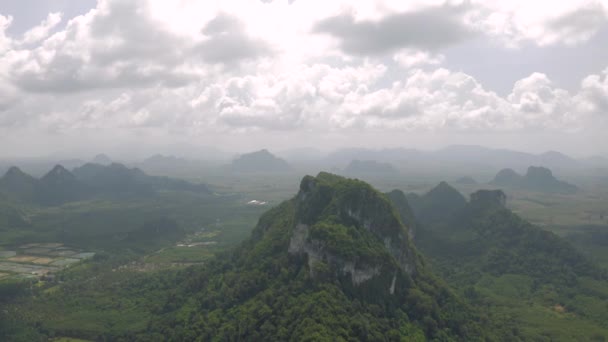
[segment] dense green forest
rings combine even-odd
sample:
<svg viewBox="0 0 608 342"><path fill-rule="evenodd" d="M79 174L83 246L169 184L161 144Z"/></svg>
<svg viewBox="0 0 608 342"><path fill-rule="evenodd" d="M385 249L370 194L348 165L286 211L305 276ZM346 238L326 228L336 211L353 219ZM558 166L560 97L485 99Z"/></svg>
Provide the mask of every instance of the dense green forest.
<svg viewBox="0 0 608 342"><path fill-rule="evenodd" d="M318 341L451 341L604 340L608 335L608 286L606 271L562 238L524 221L505 207L506 196L500 191L477 191L468 199L445 182L425 194L406 194L397 189L384 194L363 181L322 173L302 178L297 195L267 211L262 207L239 205L238 196L175 190L110 198L101 192L93 198L52 206L41 204L25 205L8 197L1 202L3 249L32 241L59 241L97 252L94 257L61 271L53 281L16 280L0 281L0 339L10 341L44 341L61 336L94 341L230 341L247 340L274 341L299 340ZM247 239L236 245L244 225L257 223ZM204 248L177 248L172 246L184 240L203 244ZM208 228L198 232L201 223Z"/></svg>
<svg viewBox="0 0 608 342"><path fill-rule="evenodd" d="M562 238L527 222L504 207L506 197L502 191L488 191L482 190L472 194L469 203L463 203L460 193L443 182L424 196L412 197L419 201L413 207L416 218L420 217L415 243L433 266L434 270L473 305L488 316L507 320L528 339L544 340L604 340L608 333L608 278L606 272ZM461 208L447 217L427 218L428 213L450 206L453 201L452 207ZM437 197L438 192L444 196Z"/></svg>

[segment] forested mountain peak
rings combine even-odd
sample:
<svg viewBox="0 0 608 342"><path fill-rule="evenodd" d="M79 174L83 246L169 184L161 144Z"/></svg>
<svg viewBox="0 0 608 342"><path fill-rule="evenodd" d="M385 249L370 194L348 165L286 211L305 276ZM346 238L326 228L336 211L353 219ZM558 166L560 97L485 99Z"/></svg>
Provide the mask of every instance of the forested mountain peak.
<svg viewBox="0 0 608 342"><path fill-rule="evenodd" d="M356 180L348 179L326 173L321 173L316 177L307 176L302 180L299 192L295 199L295 218L296 225L291 237L289 249L292 254L306 254L311 270L317 261L325 262L342 273L349 273L354 284L373 278L385 272L396 273L396 266L409 274L415 273L417 265L417 256L410 242L407 227L403 226L390 202L381 194L366 183ZM386 284L387 291L391 288L391 284ZM397 265L390 265L395 260Z"/></svg>
<svg viewBox="0 0 608 342"><path fill-rule="evenodd" d="M32 177L21 170L21 169L16 166L11 166L7 171L3 177L3 178L16 177L30 177L30 178Z"/></svg>
<svg viewBox="0 0 608 342"><path fill-rule="evenodd" d="M442 181L438 185L422 196L408 195L408 199L411 206L417 219L424 223L428 223L444 221L451 217L457 212L466 206L467 202L466 198L454 188L446 182Z"/></svg>
<svg viewBox="0 0 608 342"><path fill-rule="evenodd" d="M8 194L22 200L30 200L34 195L35 189L38 183L37 179L24 172L16 166L11 166L8 170L0 179L0 192Z"/></svg>
<svg viewBox="0 0 608 342"><path fill-rule="evenodd" d="M66 169L61 165L57 165L41 178L41 182L45 183L52 182L71 182L76 181L76 177L71 172Z"/></svg>
<svg viewBox="0 0 608 342"><path fill-rule="evenodd" d="M151 329L172 340L188 340L193 326L197 327L197 337L203 340L332 340L423 340L435 338L446 340L463 339L484 336L485 332L478 326L470 308L430 273L408 237L408 233L388 199L366 183L322 172L315 177L307 176L302 179L298 195L263 214L250 238L228 258L223 258L206 268L200 274L189 272L183 282L186 286L178 298L184 298L183 303L172 302L170 307L178 307L162 325L154 324ZM241 322L239 329L234 329L234 320ZM197 315L185 314L194 309ZM196 297L196 302L184 299Z"/></svg>
<svg viewBox="0 0 608 342"><path fill-rule="evenodd" d="M410 238L414 238L415 234L416 226L416 219L413 211L410 205L404 192L398 189L395 189L385 194L389 199L392 203L400 217L403 224L407 227Z"/></svg>

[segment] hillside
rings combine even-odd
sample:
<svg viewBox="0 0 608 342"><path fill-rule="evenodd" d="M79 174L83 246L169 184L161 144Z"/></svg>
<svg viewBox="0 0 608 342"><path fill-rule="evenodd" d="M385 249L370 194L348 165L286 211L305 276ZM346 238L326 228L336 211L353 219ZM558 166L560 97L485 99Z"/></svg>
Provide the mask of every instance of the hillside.
<svg viewBox="0 0 608 342"><path fill-rule="evenodd" d="M569 194L577 192L578 190L576 186L559 180L555 178L549 169L542 167L529 166L525 175L520 175L511 169L504 169L498 172L491 184L501 186L521 188L526 190L551 193L556 193Z"/></svg>
<svg viewBox="0 0 608 342"><path fill-rule="evenodd" d="M251 237L229 258L221 258L207 268L189 271L177 283L182 285L169 304L174 310L148 327L165 339L188 340L194 330L199 339L238 340L422 340L429 338L468 340L481 337L484 333L469 308L430 273L409 239L408 232L386 197L365 183L321 172L317 177L307 176L302 180L299 193L292 199L281 204L262 216Z"/></svg>
<svg viewBox="0 0 608 342"><path fill-rule="evenodd" d="M29 201L33 200L36 195L36 190L39 185L39 181L33 177L25 173L17 167L14 166L9 168L5 175L0 180L0 193L3 193L13 198L20 200Z"/></svg>
<svg viewBox="0 0 608 342"><path fill-rule="evenodd" d="M90 189L84 184L78 181L75 175L60 165L56 165L55 167L41 178L37 190L36 202L45 205L57 205L62 203L80 200L86 198L90 193Z"/></svg>
<svg viewBox="0 0 608 342"><path fill-rule="evenodd" d="M101 195L114 197L127 195L132 196L148 196L160 191L185 191L203 194L209 194L213 192L204 184L195 184L183 180L157 176L150 176L138 169L131 169L121 164L115 163L106 166L98 164L88 163L80 167L75 168L72 173L59 164L39 179L26 174L16 167L10 168L0 180L0 194L4 194L9 199L45 206L58 205L68 202L90 199Z"/></svg>
<svg viewBox="0 0 608 342"><path fill-rule="evenodd" d="M444 222L451 218L460 210L466 206L466 198L446 182L442 182L422 196L415 194L408 194L407 199L417 219L421 222L427 224L431 223Z"/></svg>
<svg viewBox="0 0 608 342"><path fill-rule="evenodd" d="M565 240L552 233L530 224L505 208L506 196L501 190L481 190L471 194L470 201L449 216L439 215L441 219L420 221L416 234L416 245L429 260L437 272L469 300L488 315L499 320L507 320L520 331L525 331L530 341L546 337L552 340L566 341L575 339L588 340L599 336L608 337L608 327L605 323L608 317L604 308L608 305L608 284L606 280L606 273L579 252ZM425 208L445 208L445 197L434 200L428 194L421 197L426 199ZM571 319L567 329L560 322L567 317ZM393 202L397 209L401 202Z"/></svg>
<svg viewBox="0 0 608 342"><path fill-rule="evenodd" d="M267 150L263 149L255 152L244 154L232 161L230 168L232 172L243 173L281 173L288 172L292 170L291 166L284 160L275 156Z"/></svg>

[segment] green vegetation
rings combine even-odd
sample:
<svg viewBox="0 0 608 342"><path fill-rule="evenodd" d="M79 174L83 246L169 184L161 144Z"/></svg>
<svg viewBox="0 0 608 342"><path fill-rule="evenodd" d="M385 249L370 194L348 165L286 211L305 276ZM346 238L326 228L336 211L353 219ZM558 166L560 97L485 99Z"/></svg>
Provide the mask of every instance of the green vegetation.
<svg viewBox="0 0 608 342"><path fill-rule="evenodd" d="M471 195L471 202L453 216L439 221L425 222L417 231L416 244L429 259L435 270L486 316L530 340L601 340L608 337L608 305L606 272L557 235L530 224L503 207L505 195L498 191L481 191Z"/></svg>
<svg viewBox="0 0 608 342"><path fill-rule="evenodd" d="M535 217L572 243L529 223L504 207L505 196L499 191L476 192L469 202L445 182L426 195L407 195L397 190L383 195L368 184L326 173L302 178L298 195L272 208L245 205L253 199L278 203L296 190L293 174L271 177L255 173L241 176L217 175L216 194L179 188L154 188L153 192L115 191L51 206L9 196L0 197L0 251L31 242L61 242L78 249L97 252L95 257L57 273L55 282L0 278L0 341L65 341L78 340L147 341L184 340L337 340L538 341L605 340L608 336L608 288L605 271L593 261L605 261L605 225L573 226L582 219L571 214L589 208L600 213L603 203L584 194L564 195L518 191L514 200L509 196L509 207ZM383 189L398 181L391 178L383 184Z"/></svg>

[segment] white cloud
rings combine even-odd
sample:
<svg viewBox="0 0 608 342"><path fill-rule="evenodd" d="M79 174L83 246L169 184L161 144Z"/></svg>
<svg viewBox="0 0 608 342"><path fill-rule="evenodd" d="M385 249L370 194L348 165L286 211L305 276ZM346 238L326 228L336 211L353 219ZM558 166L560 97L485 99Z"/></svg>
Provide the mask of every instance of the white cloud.
<svg viewBox="0 0 608 342"><path fill-rule="evenodd" d="M31 44L36 43L46 38L50 35L52 31L61 21L62 13L49 13L47 17L41 24L37 26L32 28L24 33L23 39L18 43L22 44Z"/></svg>
<svg viewBox="0 0 608 342"><path fill-rule="evenodd" d="M596 119L608 111L608 71L584 78L579 89L565 91L552 82L549 74L533 73L515 83L512 92L503 97L487 89L478 80L462 71L447 69L448 56L441 47L485 34L510 47L531 43L540 46L559 44L572 45L585 41L605 25L605 6L593 1L543 4L531 1L442 3L390 1L331 1L326 3L277 1L267 4L255 1L179 2L100 0L97 7L84 15L66 19L67 23L60 28L61 15L51 13L41 24L26 32L20 41L5 34L13 18L0 16L0 130L37 129L58 134L86 130L150 129L182 135L215 132L312 132L320 134L349 130L381 129L396 132L470 131L513 132L536 129L567 131L599 126ZM417 32L415 22L426 24Z"/></svg>
<svg viewBox="0 0 608 342"><path fill-rule="evenodd" d="M12 17L10 16L4 16L0 14L0 54L4 53L11 48L11 39L6 35L6 31L11 24L12 22Z"/></svg>
<svg viewBox="0 0 608 342"><path fill-rule="evenodd" d="M415 67L427 65L437 65L441 64L445 60L445 56L441 54L436 54L434 55L424 51L406 49L402 49L393 56L393 60L395 60L402 68L409 69Z"/></svg>
<svg viewBox="0 0 608 342"><path fill-rule="evenodd" d="M559 45L575 45L589 40L601 27L605 26L608 19L607 5L598 0L566 1L543 1L514 0L510 1L476 1L476 12L471 18L472 25L501 41L509 47L518 47L527 41L540 46Z"/></svg>
<svg viewBox="0 0 608 342"><path fill-rule="evenodd" d="M605 122L608 121L608 69L603 71L601 75L590 75L583 80L581 84L581 92L577 97L579 108L582 112L591 113L600 118Z"/></svg>

